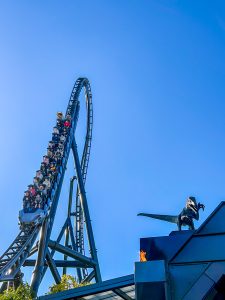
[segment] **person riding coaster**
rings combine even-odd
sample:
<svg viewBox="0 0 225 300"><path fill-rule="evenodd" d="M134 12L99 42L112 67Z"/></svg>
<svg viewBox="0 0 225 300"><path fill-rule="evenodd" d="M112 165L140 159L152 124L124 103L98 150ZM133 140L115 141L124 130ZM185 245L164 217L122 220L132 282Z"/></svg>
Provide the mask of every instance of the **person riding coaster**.
<svg viewBox="0 0 225 300"><path fill-rule="evenodd" d="M47 151L47 155L43 155L43 161L41 164L40 170L36 170L36 175L33 180L33 184L29 185L28 189L25 193L23 200L23 209L19 213L19 218L20 226L24 228L29 225L29 224L33 226L38 224L42 222L46 215L50 205L51 205L51 201L50 197L54 194L54 188L56 184L60 170L60 165L63 159L64 149L64 144L67 139L68 132L71 125L71 116L67 113L65 120L62 112L57 112L57 125L53 128L52 139L48 145Z"/></svg>

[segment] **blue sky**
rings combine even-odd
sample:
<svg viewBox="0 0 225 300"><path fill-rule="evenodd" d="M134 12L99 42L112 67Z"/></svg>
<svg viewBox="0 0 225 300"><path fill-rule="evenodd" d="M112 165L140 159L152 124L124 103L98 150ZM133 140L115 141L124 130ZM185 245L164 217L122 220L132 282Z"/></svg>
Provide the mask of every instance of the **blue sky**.
<svg viewBox="0 0 225 300"><path fill-rule="evenodd" d="M225 83L225 1L176 0L72 1L9 1L0 2L0 97L2 129L0 155L0 203L1 207L0 234L0 252L4 251L18 233L17 216L22 203L23 192L31 181L45 151L55 120L55 113L60 110L65 111L74 81L80 76L88 77L92 86L94 109L94 121L93 144L87 184L87 195L103 279L107 279L133 273L134 261L138 260L139 238L167 234L177 227L159 221L135 217L141 211L156 213L176 214L184 207L186 196L193 195L206 206L198 226L225 197L225 133ZM60 208L54 232L60 229L60 222L67 213ZM69 185L65 185L60 204L63 209ZM78 144L82 144L83 125L79 125ZM40 291L44 291L52 279L48 276L47 283ZM84 108L81 114L81 123L84 118ZM24 278L29 281L29 271Z"/></svg>

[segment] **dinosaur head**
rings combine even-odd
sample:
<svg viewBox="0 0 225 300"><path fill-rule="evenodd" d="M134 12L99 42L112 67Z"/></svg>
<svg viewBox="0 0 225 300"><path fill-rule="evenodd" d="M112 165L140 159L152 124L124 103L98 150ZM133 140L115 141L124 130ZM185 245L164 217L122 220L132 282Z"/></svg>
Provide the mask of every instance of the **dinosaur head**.
<svg viewBox="0 0 225 300"><path fill-rule="evenodd" d="M192 209L192 210L196 211L198 208L197 203L195 197L192 196L188 197L188 198L186 202L186 208Z"/></svg>

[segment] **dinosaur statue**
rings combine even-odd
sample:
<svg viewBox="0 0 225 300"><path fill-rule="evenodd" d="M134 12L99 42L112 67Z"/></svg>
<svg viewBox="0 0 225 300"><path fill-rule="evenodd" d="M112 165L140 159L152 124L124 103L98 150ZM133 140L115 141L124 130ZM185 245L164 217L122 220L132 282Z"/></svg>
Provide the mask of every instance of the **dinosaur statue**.
<svg viewBox="0 0 225 300"><path fill-rule="evenodd" d="M194 230L194 224L193 219L198 220L199 220L199 210L202 209L204 210L205 206L201 203L197 203L195 197L191 196L187 199L185 208L183 208L182 212L178 215L177 216L167 215L151 214L143 213L139 213L138 216L144 216L169 222L177 224L178 228L180 231L182 226L188 226L190 230Z"/></svg>

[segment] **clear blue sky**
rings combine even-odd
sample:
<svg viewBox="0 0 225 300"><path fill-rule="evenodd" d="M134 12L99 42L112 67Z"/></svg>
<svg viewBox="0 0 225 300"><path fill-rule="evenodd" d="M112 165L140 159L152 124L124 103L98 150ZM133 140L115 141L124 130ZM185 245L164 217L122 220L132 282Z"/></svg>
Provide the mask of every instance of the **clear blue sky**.
<svg viewBox="0 0 225 300"><path fill-rule="evenodd" d="M224 1L194 0L179 0L69 1L6 1L0 2L0 96L2 129L0 155L0 202L1 208L0 231L0 253L4 251L18 233L17 216L22 203L23 193L39 166L47 145L55 119L55 113L59 110L65 110L75 78L82 76L88 77L92 85L94 108L94 122L93 145L87 185L87 194L103 279L107 279L132 273L134 268L134 261L138 259L139 237L167 235L175 226L155 220L135 217L141 211L156 213L177 214L183 207L187 196L192 195L205 204L207 209L201 214L200 224L225 197L225 5ZM55 229L59 231L60 221L67 212L60 209ZM61 204L65 201L68 186L65 186ZM79 133L78 138L80 144L82 139ZM25 279L30 280L27 272Z"/></svg>

